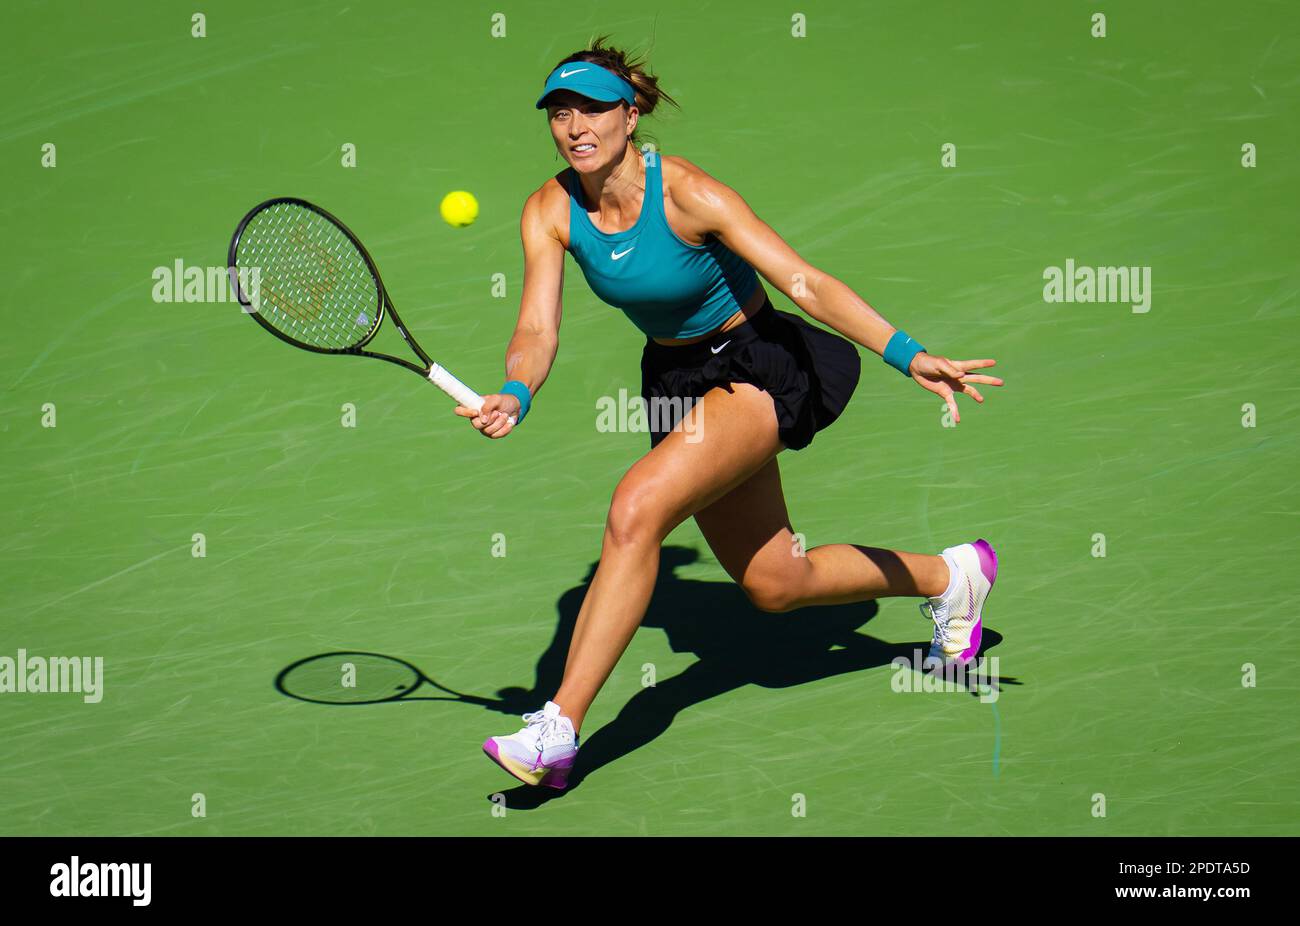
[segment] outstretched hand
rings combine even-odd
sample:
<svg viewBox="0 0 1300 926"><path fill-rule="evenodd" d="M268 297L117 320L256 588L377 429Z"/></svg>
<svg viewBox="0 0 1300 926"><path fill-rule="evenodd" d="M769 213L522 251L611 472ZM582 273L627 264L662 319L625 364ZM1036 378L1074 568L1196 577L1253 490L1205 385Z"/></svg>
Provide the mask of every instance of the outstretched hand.
<svg viewBox="0 0 1300 926"><path fill-rule="evenodd" d="M994 359L964 360L952 360L922 352L915 355L909 367L909 372L913 380L926 389L942 397L946 403L955 423L961 420L955 397L955 393L963 393L972 397L979 403L983 403L984 398L974 384L1002 386L1004 381L997 377L973 373L968 371L995 366Z"/></svg>
<svg viewBox="0 0 1300 926"><path fill-rule="evenodd" d="M472 419L470 424L484 435L493 439L504 437L513 430L521 407L518 397L510 394L494 394L484 396L482 408L477 411L464 406L456 405L455 414Z"/></svg>

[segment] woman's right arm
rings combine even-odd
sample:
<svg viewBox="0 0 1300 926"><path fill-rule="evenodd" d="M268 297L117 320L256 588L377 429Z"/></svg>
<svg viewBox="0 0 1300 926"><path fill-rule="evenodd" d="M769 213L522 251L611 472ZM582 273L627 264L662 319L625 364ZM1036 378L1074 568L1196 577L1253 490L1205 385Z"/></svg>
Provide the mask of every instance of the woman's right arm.
<svg viewBox="0 0 1300 926"><path fill-rule="evenodd" d="M523 383L534 398L547 378L557 352L564 267L564 248L545 209L545 186L531 195L525 203L521 220L521 233L525 262L523 290L518 321L506 351L505 374L507 381L517 380ZM457 413L470 418L474 427L489 437L502 438L514 428L508 419L520 412L519 398L510 394L492 394L484 397L483 407L478 414L469 409L458 406Z"/></svg>

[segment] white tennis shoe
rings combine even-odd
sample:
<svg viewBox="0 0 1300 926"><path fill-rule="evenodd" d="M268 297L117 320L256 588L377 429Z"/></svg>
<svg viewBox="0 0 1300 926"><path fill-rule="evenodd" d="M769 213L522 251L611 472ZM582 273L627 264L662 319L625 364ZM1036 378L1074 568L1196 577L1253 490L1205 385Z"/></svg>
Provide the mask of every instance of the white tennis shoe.
<svg viewBox="0 0 1300 926"><path fill-rule="evenodd" d="M542 711L524 714L525 727L511 736L492 736L482 745L486 754L510 774L529 785L544 785L557 789L564 789L578 750L578 737L569 718L562 716L560 706L548 700Z"/></svg>
<svg viewBox="0 0 1300 926"><path fill-rule="evenodd" d="M996 579L998 564L996 553L986 540L980 540L948 548L942 551L951 569L956 565L956 582L951 581L947 595L927 599L919 605L922 614L933 620L935 626L929 656L947 663L966 665L978 654L982 638L982 609Z"/></svg>

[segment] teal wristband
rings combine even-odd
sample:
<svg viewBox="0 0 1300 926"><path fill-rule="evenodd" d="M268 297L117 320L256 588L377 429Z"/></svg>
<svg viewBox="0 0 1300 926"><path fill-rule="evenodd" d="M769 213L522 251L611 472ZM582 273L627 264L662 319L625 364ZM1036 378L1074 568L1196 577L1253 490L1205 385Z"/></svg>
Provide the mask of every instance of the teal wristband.
<svg viewBox="0 0 1300 926"><path fill-rule="evenodd" d="M925 348L916 342L902 330L896 330L888 342L883 355L884 361L898 370L904 375L910 377L909 366L916 354L925 352Z"/></svg>
<svg viewBox="0 0 1300 926"><path fill-rule="evenodd" d="M531 395L526 385L519 380L509 380L501 388L498 394L509 394L514 396L520 401L520 410L517 416L516 424L522 423L530 407L531 401Z"/></svg>

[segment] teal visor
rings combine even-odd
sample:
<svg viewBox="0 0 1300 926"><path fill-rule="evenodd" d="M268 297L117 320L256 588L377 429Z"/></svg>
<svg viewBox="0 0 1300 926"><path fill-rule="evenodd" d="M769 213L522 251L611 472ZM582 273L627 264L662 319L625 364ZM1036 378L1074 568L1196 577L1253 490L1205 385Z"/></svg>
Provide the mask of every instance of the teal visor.
<svg viewBox="0 0 1300 926"><path fill-rule="evenodd" d="M590 62L575 61L558 66L546 80L543 91L536 104L537 109L545 108L545 98L557 90L568 90L595 100L611 102L621 100L632 106L635 100L634 89L629 82L602 67Z"/></svg>

